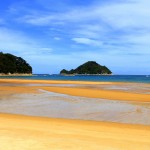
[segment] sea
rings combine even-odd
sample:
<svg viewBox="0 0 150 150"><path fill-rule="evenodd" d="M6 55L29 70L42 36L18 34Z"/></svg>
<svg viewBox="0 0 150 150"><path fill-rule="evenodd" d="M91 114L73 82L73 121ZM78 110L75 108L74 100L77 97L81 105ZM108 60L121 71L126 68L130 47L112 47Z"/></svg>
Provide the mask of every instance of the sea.
<svg viewBox="0 0 150 150"><path fill-rule="evenodd" d="M31 76L0 76L0 79L19 79L36 80L58 80L75 81L86 81L103 82L126 82L143 83L150 83L150 75L67 75L69 76L65 75L61 75L53 74L55 75L43 74L34 74Z"/></svg>

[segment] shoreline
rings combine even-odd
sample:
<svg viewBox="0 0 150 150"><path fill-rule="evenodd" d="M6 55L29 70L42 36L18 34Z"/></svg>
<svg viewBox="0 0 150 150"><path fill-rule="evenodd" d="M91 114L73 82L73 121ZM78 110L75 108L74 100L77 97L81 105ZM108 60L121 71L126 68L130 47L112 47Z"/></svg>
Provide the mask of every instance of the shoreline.
<svg viewBox="0 0 150 150"><path fill-rule="evenodd" d="M1 74L0 72L0 77L3 77L7 76L5 77L10 76L33 76L33 74L25 74L27 73L23 74L16 73L14 74Z"/></svg>
<svg viewBox="0 0 150 150"><path fill-rule="evenodd" d="M36 91L39 89L47 90L48 91L53 92L70 95L75 96L87 97L92 98L99 98L113 100L122 100L129 101L146 102L150 102L150 94L137 93L133 91L114 90L110 89L96 88L93 87L96 86L105 86L114 86L112 85L122 86L129 85L127 86L133 85L138 86L143 85L149 87L150 87L150 84L140 83L134 83L114 82L96 82L72 81L68 81L48 80L30 80L12 79L0 79L0 83L14 84L18 84L22 85L27 84L35 84L35 86L25 86L21 87L17 86L15 87L11 87L11 85L7 87L5 87L5 91L9 91L14 90L14 91L19 90L21 93L21 88L28 92L30 92L30 90L34 90ZM71 84L76 85L73 87L66 87L64 86L60 87L59 84L65 84L63 85ZM46 86L42 85L43 84L54 84L58 85L57 87L52 85ZM89 85L94 86L92 87L88 87ZM36 87L36 84L41 84L41 85L37 85ZM86 85L82 87L80 85ZM4 87L2 86L1 88L3 89Z"/></svg>
<svg viewBox="0 0 150 150"><path fill-rule="evenodd" d="M119 81L89 81L79 80L81 81L77 80L55 80L51 79L53 80L38 79L21 79L17 78L19 79L13 78L15 79L11 78L0 78L0 82L6 82L8 81L12 83L18 82L19 83L40 83L55 84L97 84L95 85L100 84L140 84L138 85L143 84L150 85L150 83L140 82L127 82L121 81L123 82ZM33 74L32 76L34 76Z"/></svg>
<svg viewBox="0 0 150 150"><path fill-rule="evenodd" d="M76 75L78 76L82 75L80 76L110 76L115 74L65 74L61 73L63 74L59 74L57 75L68 76L76 76Z"/></svg>
<svg viewBox="0 0 150 150"><path fill-rule="evenodd" d="M34 81L32 80L39 81L63 81L68 82L66 81L79 82L77 81L82 82L91 82L95 83L99 82L97 83L103 82L104 84L104 82L108 83L106 82L119 83L129 83L150 84L149 78L145 78L149 76L145 75L136 75L138 76L142 76L146 77L143 79L143 77L138 80L134 78L135 79L131 78L130 80L125 78L121 79L123 78L116 78L116 77L114 78L106 78L106 80L102 78L103 79L99 78L95 80L92 76L96 75L91 75L90 75L91 77L89 79L87 78L83 78L81 77L85 75L81 75L79 78L77 77L70 78L73 76L67 75L68 76L58 75L54 76L43 74L43 76L39 76L35 74L26 74L18 75L20 74L15 74L13 75L3 75L1 76L0 74L0 79L5 79L22 80L29 80ZM95 76L106 76L110 76L109 75L97 75ZM117 75L118 76L125 76L123 75ZM116 75L114 75L110 75L111 76L109 77L114 76ZM128 75L131 76L133 75ZM46 78L44 77L47 76ZM87 76L89 76L88 74ZM29 77L31 78L28 78Z"/></svg>

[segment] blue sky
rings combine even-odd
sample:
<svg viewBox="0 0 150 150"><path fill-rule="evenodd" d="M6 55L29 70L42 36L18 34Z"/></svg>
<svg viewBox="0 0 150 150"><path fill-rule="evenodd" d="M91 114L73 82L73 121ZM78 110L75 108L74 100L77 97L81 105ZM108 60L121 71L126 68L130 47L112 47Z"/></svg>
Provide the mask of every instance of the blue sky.
<svg viewBox="0 0 150 150"><path fill-rule="evenodd" d="M0 3L0 50L6 53L11 53L15 55L23 57L33 68L33 73L58 73L63 68L68 69L75 68L79 65L87 61L92 60L96 61L102 65L106 65L114 74L150 74L150 6L150 0L73 0L6 0Z"/></svg>

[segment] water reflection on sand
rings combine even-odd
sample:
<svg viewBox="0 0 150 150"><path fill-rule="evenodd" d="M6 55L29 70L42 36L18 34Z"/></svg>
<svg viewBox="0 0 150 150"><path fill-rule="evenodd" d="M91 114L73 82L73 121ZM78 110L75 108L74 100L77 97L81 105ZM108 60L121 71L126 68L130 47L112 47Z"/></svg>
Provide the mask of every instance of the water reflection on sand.
<svg viewBox="0 0 150 150"><path fill-rule="evenodd" d="M63 94L59 94L42 90L40 90L40 93L36 94L16 94L6 97L0 98L0 112L7 113L22 114L26 115L41 116L59 118L81 119L88 120L108 121L126 123L141 124L150 125L150 103L148 102L119 101L111 100L106 100L94 98L90 98L71 96Z"/></svg>

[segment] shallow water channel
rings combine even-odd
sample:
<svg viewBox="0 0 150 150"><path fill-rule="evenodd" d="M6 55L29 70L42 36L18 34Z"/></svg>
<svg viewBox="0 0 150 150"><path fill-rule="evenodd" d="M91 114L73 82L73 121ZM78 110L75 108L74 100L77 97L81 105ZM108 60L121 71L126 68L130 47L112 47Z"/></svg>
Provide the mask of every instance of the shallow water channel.
<svg viewBox="0 0 150 150"><path fill-rule="evenodd" d="M72 96L50 92L43 90L39 89L40 93L36 94L14 94L10 96L6 97L0 98L0 112L5 113L19 114L35 116L40 116L56 118L81 119L84 120L90 120L105 121L125 123L150 125L150 103L148 102L138 102L107 100L96 98L88 98L82 97Z"/></svg>

